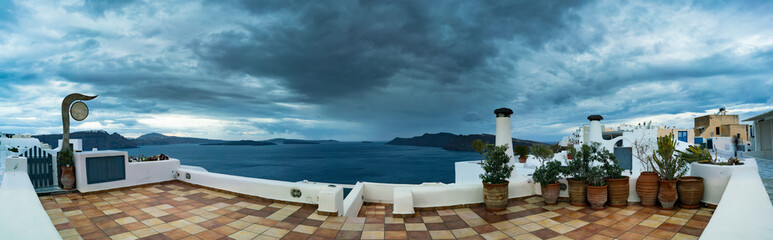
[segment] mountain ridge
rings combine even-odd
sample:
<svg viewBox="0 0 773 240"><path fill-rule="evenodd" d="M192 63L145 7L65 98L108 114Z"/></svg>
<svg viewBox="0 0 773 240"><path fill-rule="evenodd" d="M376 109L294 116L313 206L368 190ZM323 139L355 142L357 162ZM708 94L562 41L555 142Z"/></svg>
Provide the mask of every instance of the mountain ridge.
<svg viewBox="0 0 773 240"><path fill-rule="evenodd" d="M411 138L403 138L397 137L385 144L392 145L404 145L417 146L440 147L443 149L451 151L474 151L472 147L472 140L479 139L489 143L495 143L496 139L496 135L486 134L469 134L471 135L454 134L446 132L433 133L435 134L425 133L420 136L415 136ZM528 140L512 138L511 146L523 145L530 146L537 144L546 144L544 143Z"/></svg>

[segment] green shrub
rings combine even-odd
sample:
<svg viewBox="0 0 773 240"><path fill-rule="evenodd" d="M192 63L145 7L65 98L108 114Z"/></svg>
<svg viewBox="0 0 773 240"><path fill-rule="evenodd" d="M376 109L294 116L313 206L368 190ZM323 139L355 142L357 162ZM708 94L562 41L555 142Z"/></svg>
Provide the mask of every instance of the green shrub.
<svg viewBox="0 0 773 240"><path fill-rule="evenodd" d="M73 156L72 150L71 150L68 148L63 151L59 152L59 154L57 156L58 164L61 166L72 166L74 165Z"/></svg>
<svg viewBox="0 0 773 240"><path fill-rule="evenodd" d="M554 156L554 152L548 146L539 144L541 145L535 145L531 147L531 154L533 155L539 160L541 164L545 164L545 162L551 160Z"/></svg>
<svg viewBox="0 0 773 240"><path fill-rule="evenodd" d="M479 176L482 180L484 182L492 184L496 184L505 183L510 177L513 170L513 166L509 165L510 157L506 154L506 150L510 147L506 144L501 146L496 146L492 144L488 144L483 154L485 159L482 166L485 172Z"/></svg>
<svg viewBox="0 0 773 240"><path fill-rule="evenodd" d="M542 186L546 186L548 184L553 184L558 182L562 169L561 162L557 161L550 161L536 168L532 176L535 182L539 182Z"/></svg>
<svg viewBox="0 0 773 240"><path fill-rule="evenodd" d="M516 154L523 158L528 156L529 152L529 148L527 146L521 145L517 145L519 146L515 146L514 150L515 154Z"/></svg>
<svg viewBox="0 0 773 240"><path fill-rule="evenodd" d="M590 168L589 169L586 175L586 182L588 185L595 186L602 186L606 185L606 179L605 181L606 173L606 172L603 167L599 166L594 166Z"/></svg>

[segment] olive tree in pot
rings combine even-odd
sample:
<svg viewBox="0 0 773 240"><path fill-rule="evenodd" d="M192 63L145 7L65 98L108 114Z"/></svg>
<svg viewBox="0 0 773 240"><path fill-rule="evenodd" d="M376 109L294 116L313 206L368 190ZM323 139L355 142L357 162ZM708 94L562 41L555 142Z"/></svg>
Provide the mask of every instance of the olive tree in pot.
<svg viewBox="0 0 773 240"><path fill-rule="evenodd" d="M484 200L487 210L492 211L500 211L505 209L508 199L508 189L509 179L513 170L513 166L509 165L510 157L506 154L506 150L510 147L506 144L501 146L496 146L492 144L487 144L484 153L484 161L482 165L484 173L480 175L484 187L483 191L484 195Z"/></svg>
<svg viewBox="0 0 773 240"><path fill-rule="evenodd" d="M608 185L608 189L609 205L615 207L622 207L626 206L629 195L629 181L630 177L622 175L624 169L620 167L618 162L614 155L604 149L599 155L600 156L599 160L603 162L602 166L606 173L606 181Z"/></svg>
<svg viewBox="0 0 773 240"><path fill-rule="evenodd" d="M529 148L527 146L519 145L517 146L515 146L514 151L515 154L519 156L519 163L525 163L528 157L529 152Z"/></svg>
<svg viewBox="0 0 773 240"><path fill-rule="evenodd" d="M586 181L587 179L587 194L588 202L590 203L591 209L598 210L604 209L606 203L608 199L608 186L605 180L606 174L605 169L601 166L592 166L588 171Z"/></svg>
<svg viewBox="0 0 773 240"><path fill-rule="evenodd" d="M61 172L61 176L60 181L64 189L69 190L74 189L75 178L74 173L74 167L73 154L70 149L66 149L62 151L57 155L58 165L60 165Z"/></svg>
<svg viewBox="0 0 773 240"><path fill-rule="evenodd" d="M547 205L556 205L560 190L559 176L561 173L561 162L557 161L549 161L542 165L537 167L534 172L532 176L535 182L540 183L542 196L544 199Z"/></svg>
<svg viewBox="0 0 773 240"><path fill-rule="evenodd" d="M680 202L680 207L690 209L699 208L704 192L704 178L697 176L678 177L677 189L679 202ZM707 148L700 146L690 146L685 150L687 152L677 151L681 159L688 163L696 162L701 163L706 163L717 162L712 159L712 155Z"/></svg>
<svg viewBox="0 0 773 240"><path fill-rule="evenodd" d="M661 209L672 209L677 199L677 179L683 175L688 169L686 163L679 156L675 154L676 142L677 141L672 134L667 135L669 136L659 137L657 141L658 148L650 157L650 161L660 177L660 186L658 194L658 199L661 204Z"/></svg>
<svg viewBox="0 0 773 240"><path fill-rule="evenodd" d="M583 206L587 205L586 196L587 198L586 178L587 172L589 168L591 160L591 155L592 151L591 146L583 145L580 151L572 150L574 148L570 148L570 152L573 152L575 157L572 159L567 160L567 166L564 167L563 175L568 176L570 204L576 206Z"/></svg>

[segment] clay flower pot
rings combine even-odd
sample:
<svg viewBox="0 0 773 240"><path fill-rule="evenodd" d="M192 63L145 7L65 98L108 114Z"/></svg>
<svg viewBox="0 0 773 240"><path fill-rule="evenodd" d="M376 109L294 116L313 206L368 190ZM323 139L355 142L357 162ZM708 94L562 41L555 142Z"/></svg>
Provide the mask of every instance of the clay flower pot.
<svg viewBox="0 0 773 240"><path fill-rule="evenodd" d="M687 177L682 177L678 178L677 189L678 194L678 198L680 202L680 207L690 209L695 209L700 207L700 203L702 199L704 189L703 180L704 179L700 177L691 176Z"/></svg>
<svg viewBox="0 0 773 240"><path fill-rule="evenodd" d="M62 166L60 167L61 171L61 176L60 181L62 184L64 189L66 190L70 190L74 189L75 176L74 175L74 167L72 166L66 167L68 166Z"/></svg>
<svg viewBox="0 0 773 240"><path fill-rule="evenodd" d="M569 154L567 154L567 158L568 160L572 160L573 159L573 155Z"/></svg>
<svg viewBox="0 0 773 240"><path fill-rule="evenodd" d="M627 200L629 196L629 176L621 179L605 179L609 187L608 188L609 205L615 207L622 207L627 206Z"/></svg>
<svg viewBox="0 0 773 240"><path fill-rule="evenodd" d="M588 202L590 203L591 209L598 210L606 209L605 205L608 199L608 186L602 186L598 187L589 185L587 185L587 194Z"/></svg>
<svg viewBox="0 0 773 240"><path fill-rule="evenodd" d="M483 181L484 202L488 211L500 211L505 210L508 200L508 190L509 180L504 183L498 184L490 184Z"/></svg>
<svg viewBox="0 0 773 240"><path fill-rule="evenodd" d="M659 180L660 186L658 194L658 199L661 204L661 209L673 209L675 203L677 199L677 180Z"/></svg>
<svg viewBox="0 0 773 240"><path fill-rule="evenodd" d="M641 172L639 177L636 183L636 191L638 196L641 200L641 205L647 207L655 206L657 202L657 198L659 185L658 183L659 179L657 172Z"/></svg>
<svg viewBox="0 0 773 240"><path fill-rule="evenodd" d="M569 185L569 192L570 204L576 206L587 206L586 195L586 184L584 181L580 181L572 179L568 179Z"/></svg>
<svg viewBox="0 0 773 240"><path fill-rule="evenodd" d="M544 199L546 203L546 205L556 205L560 190L560 183L555 183L553 184L548 184L545 186L541 184L541 190L542 196Z"/></svg>
<svg viewBox="0 0 773 240"><path fill-rule="evenodd" d="M519 163L526 163L527 158L526 156L522 156L517 159L519 159Z"/></svg>

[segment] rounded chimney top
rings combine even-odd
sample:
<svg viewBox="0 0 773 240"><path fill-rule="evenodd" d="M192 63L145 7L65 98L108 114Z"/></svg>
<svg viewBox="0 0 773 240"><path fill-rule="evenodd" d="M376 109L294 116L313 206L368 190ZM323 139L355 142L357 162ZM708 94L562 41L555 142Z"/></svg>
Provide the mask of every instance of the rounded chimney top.
<svg viewBox="0 0 773 240"><path fill-rule="evenodd" d="M600 115L591 115L586 118L591 121L597 120L596 121L604 120L602 119L604 118Z"/></svg>
<svg viewBox="0 0 773 240"><path fill-rule="evenodd" d="M509 117L514 113L511 109L507 108L498 108L500 109L496 109L494 112L498 118L499 117L501 116L504 117Z"/></svg>

